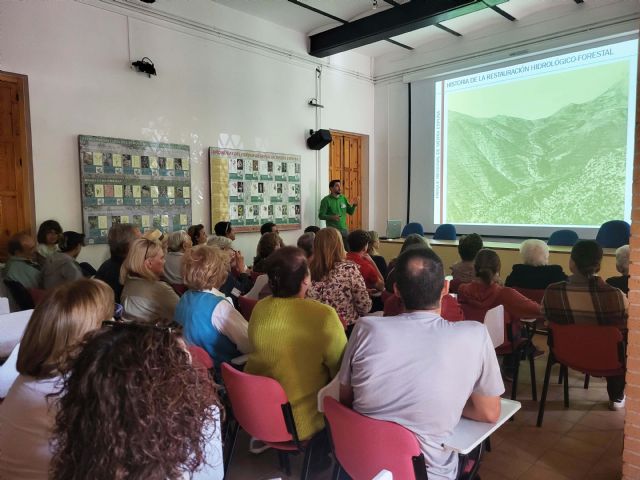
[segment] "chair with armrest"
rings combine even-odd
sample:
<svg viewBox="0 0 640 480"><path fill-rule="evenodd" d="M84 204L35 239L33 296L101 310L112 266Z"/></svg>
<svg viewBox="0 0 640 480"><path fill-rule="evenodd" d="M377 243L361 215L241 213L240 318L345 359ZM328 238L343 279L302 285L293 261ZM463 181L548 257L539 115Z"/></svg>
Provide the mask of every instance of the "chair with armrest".
<svg viewBox="0 0 640 480"><path fill-rule="evenodd" d="M183 284L171 284L171 286L177 295L180 297L188 290L187 286Z"/></svg>
<svg viewBox="0 0 640 480"><path fill-rule="evenodd" d="M424 456L414 433L396 423L373 419L360 414L344 406L331 397L324 397L324 411L329 431L333 450L337 462L333 477L337 479L341 469L355 480L368 480L373 478L383 469L392 473L393 478L406 479L427 480L427 473Z"/></svg>
<svg viewBox="0 0 640 480"><path fill-rule="evenodd" d="M534 359L534 350L530 334L520 338L516 334L520 329L514 321L507 311L504 311L504 343L495 348L496 355L505 357L509 355L513 358L516 363L513 377L511 393L511 400L515 400L517 395L517 389L520 363L524 355L529 361L531 384L532 400L537 402L537 394ZM486 316L490 309L475 308L467 304L459 303L464 313L464 318L468 320L475 320L483 323Z"/></svg>
<svg viewBox="0 0 640 480"><path fill-rule="evenodd" d="M251 315L254 308L258 301L244 296L238 296L238 309L242 315L246 319L244 320L250 321Z"/></svg>
<svg viewBox="0 0 640 480"><path fill-rule="evenodd" d="M534 289L515 287L511 287L520 293L524 296L542 305L543 296L544 298L545 289ZM544 324L544 315L539 317L538 316L535 323L532 328L535 328L535 332L543 335L547 335L548 331Z"/></svg>
<svg viewBox="0 0 640 480"><path fill-rule="evenodd" d="M248 374L240 371L225 362L221 368L222 376L231 405L233 415L237 423L231 442L229 458L227 464L231 463L238 428L242 427L248 434L278 451L281 465L289 476L290 470L288 455L294 453L304 453L304 457L301 478L307 479L315 437L309 440L299 440L291 406L285 392L282 387L276 380L262 376Z"/></svg>
<svg viewBox="0 0 640 480"><path fill-rule="evenodd" d="M570 368L591 376L601 377L618 376L624 375L626 370L625 359L625 348L622 333L618 327L605 325L584 325L578 324L562 325L555 323L550 323L548 340L549 352L537 422L538 428L542 425L546 400L550 379L551 368L555 363L559 363L564 377L564 406L568 409L569 403L568 368Z"/></svg>
<svg viewBox="0 0 640 480"><path fill-rule="evenodd" d="M549 237L547 241L547 245L552 246L573 246L579 239L578 235L575 231L566 229L562 229L553 232Z"/></svg>
<svg viewBox="0 0 640 480"><path fill-rule="evenodd" d="M432 238L435 240L456 240L457 233L454 224L442 224L437 227Z"/></svg>
<svg viewBox="0 0 640 480"><path fill-rule="evenodd" d="M33 302L34 306L36 306L40 304L44 299L46 295L47 291L43 289L37 288L29 288L27 290Z"/></svg>
<svg viewBox="0 0 640 480"><path fill-rule="evenodd" d="M424 237L424 229L421 223L415 222L410 222L405 225L402 230L401 237L405 238L411 234L418 234Z"/></svg>
<svg viewBox="0 0 640 480"><path fill-rule="evenodd" d="M27 289L20 283L16 281L5 279L4 283L13 300L18 306L20 310L29 310L35 307L33 300Z"/></svg>
<svg viewBox="0 0 640 480"><path fill-rule="evenodd" d="M191 354L192 360L193 365L199 368L203 368L207 370L211 370L214 368L214 364L213 360L207 352L207 351L202 348L198 346L189 344L187 347L190 354Z"/></svg>
<svg viewBox="0 0 640 480"><path fill-rule="evenodd" d="M629 244L630 232L630 226L626 221L620 220L612 220L601 225L596 237L596 241L602 248L617 248Z"/></svg>

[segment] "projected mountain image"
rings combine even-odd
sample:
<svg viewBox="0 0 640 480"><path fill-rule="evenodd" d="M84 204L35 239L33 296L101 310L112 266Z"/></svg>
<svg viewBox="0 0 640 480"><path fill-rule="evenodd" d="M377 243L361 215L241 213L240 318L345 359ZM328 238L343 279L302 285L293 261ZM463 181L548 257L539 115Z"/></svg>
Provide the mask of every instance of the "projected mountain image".
<svg viewBox="0 0 640 480"><path fill-rule="evenodd" d="M448 111L447 223L579 225L599 225L608 220L624 218L625 169L627 129L628 83L626 79L619 81L593 100L579 104L567 104L546 118L532 120L500 115L490 118L478 118L453 111Z"/></svg>

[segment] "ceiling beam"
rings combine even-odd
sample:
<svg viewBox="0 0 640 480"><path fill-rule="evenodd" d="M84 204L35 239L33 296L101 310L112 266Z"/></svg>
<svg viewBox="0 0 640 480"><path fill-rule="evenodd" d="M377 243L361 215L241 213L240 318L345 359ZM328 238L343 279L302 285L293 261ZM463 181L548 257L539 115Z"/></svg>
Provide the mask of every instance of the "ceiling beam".
<svg viewBox="0 0 640 480"><path fill-rule="evenodd" d="M494 5L489 7L490 8L494 11L507 19L511 21L516 21L517 19L504 10Z"/></svg>
<svg viewBox="0 0 640 480"><path fill-rule="evenodd" d="M495 6L509 0L414 0L409 2L320 33L310 36L310 54L320 58L346 51L405 33L477 11Z"/></svg>
<svg viewBox="0 0 640 480"><path fill-rule="evenodd" d="M338 22L345 24L349 24L349 22L322 10L316 8L302 2L298 0L287 0L291 3L319 14L332 19ZM391 39L384 39L388 42L401 47L408 50L413 50L414 48L412 47ZM392 2L394 0L388 0Z"/></svg>

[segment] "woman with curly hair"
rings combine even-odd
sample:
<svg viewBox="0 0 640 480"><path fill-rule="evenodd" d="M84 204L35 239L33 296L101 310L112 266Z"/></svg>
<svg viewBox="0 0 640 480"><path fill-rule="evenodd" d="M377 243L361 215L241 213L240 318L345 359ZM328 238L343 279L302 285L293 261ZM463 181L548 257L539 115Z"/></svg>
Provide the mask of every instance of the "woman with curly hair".
<svg viewBox="0 0 640 480"><path fill-rule="evenodd" d="M211 480L222 479L224 475L219 428L219 402L212 380L191 365L191 358L181 337L170 328L138 323L114 321L86 338L81 350L70 365L70 375L65 379L52 441L54 452L51 467L51 478L57 480L111 479L118 480L172 480L187 477Z"/></svg>
<svg viewBox="0 0 640 480"><path fill-rule="evenodd" d="M33 312L19 346L16 368L19 373L0 408L0 479L47 479L51 454L49 441L56 411L55 395L61 387L61 377L65 374L70 350L78 344L86 333L100 327L101 322L112 317L114 306L114 295L110 287L102 281L84 279L65 284L49 292Z"/></svg>

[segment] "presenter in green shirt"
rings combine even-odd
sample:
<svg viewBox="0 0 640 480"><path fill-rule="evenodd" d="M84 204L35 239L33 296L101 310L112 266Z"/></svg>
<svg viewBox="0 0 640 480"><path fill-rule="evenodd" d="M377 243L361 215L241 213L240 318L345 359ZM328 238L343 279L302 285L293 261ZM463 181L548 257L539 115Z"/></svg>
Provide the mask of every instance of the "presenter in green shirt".
<svg viewBox="0 0 640 480"><path fill-rule="evenodd" d="M331 180L329 184L330 194L323 198L321 201L319 212L319 219L326 221L327 227L332 227L338 229L343 235L347 235L346 214L352 215L358 205L357 201L350 204L344 195L341 194L341 184L340 180Z"/></svg>

